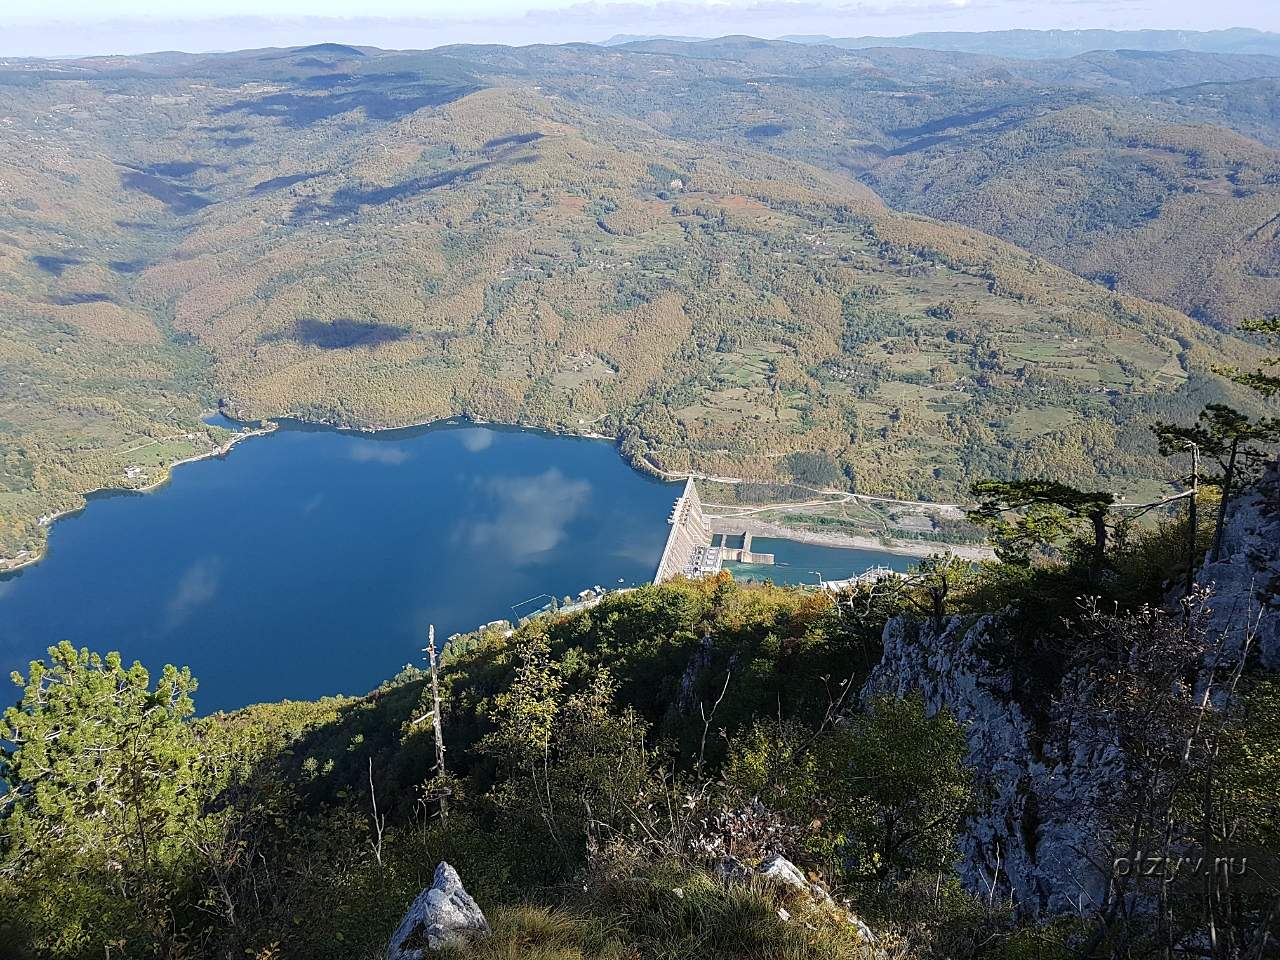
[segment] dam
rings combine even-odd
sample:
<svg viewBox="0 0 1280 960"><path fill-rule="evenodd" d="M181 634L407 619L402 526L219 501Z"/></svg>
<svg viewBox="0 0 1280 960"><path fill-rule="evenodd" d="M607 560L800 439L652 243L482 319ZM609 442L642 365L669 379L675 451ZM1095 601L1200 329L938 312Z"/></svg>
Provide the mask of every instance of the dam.
<svg viewBox="0 0 1280 960"><path fill-rule="evenodd" d="M671 528L653 580L657 585L679 576L694 578L717 574L725 561L760 564L773 564L773 554L753 553L751 549L752 536L748 531L740 534L741 546L729 546L730 535L721 529L723 522L706 516L693 478L689 477L667 520Z"/></svg>
<svg viewBox="0 0 1280 960"><path fill-rule="evenodd" d="M711 524L703 513L702 504L693 479L689 477L680 496L676 501L668 518L668 523L671 528L653 579L654 584L660 584L677 576L698 577L718 573L722 563L719 548L713 546Z"/></svg>

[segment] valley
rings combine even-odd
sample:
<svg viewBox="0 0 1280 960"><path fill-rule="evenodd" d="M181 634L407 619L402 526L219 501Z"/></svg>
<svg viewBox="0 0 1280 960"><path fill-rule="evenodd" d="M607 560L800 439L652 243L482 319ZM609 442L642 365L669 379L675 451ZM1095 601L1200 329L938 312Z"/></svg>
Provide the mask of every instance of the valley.
<svg viewBox="0 0 1280 960"><path fill-rule="evenodd" d="M218 52L0 58L0 666L14 684L0 719L0 960L514 960L1262 960L1280 939L1280 261L1280 35L1252 29L949 32L949 25L1049 17L1052 4L830 5L831 29L872 30L902 18L933 31L902 37L664 37L673 17L741 25L784 13L816 25L824 4L591 4L388 20L374 4L277 20L288 0L176 13L131 0L163 18L0 20L6 49L136 50L151 36ZM361 39L535 34L549 17L562 39L620 17L647 29L604 42L383 49ZM1070 2L1062 22L1093 23L1131 11Z"/></svg>
<svg viewBox="0 0 1280 960"><path fill-rule="evenodd" d="M847 168L766 123L765 108L731 91L803 91L785 75L811 69L887 108L929 101L888 92L885 75L910 68L913 83L983 83L997 65L946 54L833 53L829 48L763 43L746 48L481 48L399 53L351 48L5 64L0 73L1 156L0 300L4 473L0 489L0 554L40 551L43 517L77 507L92 489L142 487L164 466L129 460L139 443L183 438L148 448L175 461L227 440L200 417L214 406L246 421L289 416L332 425L382 429L457 416L614 437L627 460L674 474L696 472L921 500L958 500L971 476L1043 475L1121 490L1158 490L1167 470L1140 420L1187 417L1209 399L1242 399L1209 373L1217 363L1248 363L1259 351L1225 322L1205 323L1173 308L1070 275L1045 251L1031 253L974 230L891 209ZM698 92L720 87L755 133L748 136L663 120L664 84L690 82ZM1270 68L1263 58L1215 58L1198 69L1234 81ZM881 165L873 185L894 202L912 206ZM807 109L842 124L826 93L814 92ZM1094 255L1163 276L1152 264L1102 250ZM620 94L645 77L651 110ZM1018 86L1067 68L1037 63ZM1114 68L1104 82L1152 87ZM743 75L764 69L782 77L763 87ZM925 174L904 167L895 182L921 181Z"/></svg>

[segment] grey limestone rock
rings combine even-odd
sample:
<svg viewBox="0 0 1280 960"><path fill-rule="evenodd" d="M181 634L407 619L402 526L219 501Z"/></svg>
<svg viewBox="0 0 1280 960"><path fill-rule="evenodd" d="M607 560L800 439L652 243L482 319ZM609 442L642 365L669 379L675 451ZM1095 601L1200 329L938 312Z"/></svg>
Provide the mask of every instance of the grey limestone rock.
<svg viewBox="0 0 1280 960"><path fill-rule="evenodd" d="M983 654L1005 630L998 614L975 617L950 617L939 628L902 616L890 621L883 632L884 655L863 689L864 699L882 692L902 696L917 690L930 714L946 708L965 730L969 751L968 763L991 788L983 807L965 825L960 844L960 875L967 888L981 894L1010 899L1021 913L1033 916L1076 912L1096 906L1106 893L1106 875L1098 869L1107 860L1097 838L1105 834L1100 821L1107 807L1107 794L1123 767L1123 759L1109 742L1081 738L1046 745L1024 709L1016 701L1009 671L990 662Z"/></svg>
<svg viewBox="0 0 1280 960"><path fill-rule="evenodd" d="M467 941L489 935L490 927L479 906L466 891L456 870L446 862L441 862L436 869L432 886L422 891L412 904L392 938L387 951L387 960L422 960L428 950L437 950L446 945Z"/></svg>
<svg viewBox="0 0 1280 960"><path fill-rule="evenodd" d="M1271 670L1280 670L1280 463L1272 465L1259 483L1232 504L1225 524L1221 557L1215 562L1205 561L1197 578L1200 583L1212 587L1210 629L1216 633L1224 632L1238 644L1248 624L1256 625L1255 641L1262 664Z"/></svg>

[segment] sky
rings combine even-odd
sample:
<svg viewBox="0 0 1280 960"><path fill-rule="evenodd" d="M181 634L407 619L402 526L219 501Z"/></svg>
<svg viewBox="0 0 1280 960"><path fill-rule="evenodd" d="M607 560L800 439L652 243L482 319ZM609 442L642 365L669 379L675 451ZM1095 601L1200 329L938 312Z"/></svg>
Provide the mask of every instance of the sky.
<svg viewBox="0 0 1280 960"><path fill-rule="evenodd" d="M801 34L893 36L933 30L973 31L1016 28L1209 29L1244 27L1280 31L1280 0L847 0L367 0L183 0L178 5L171 0L0 0L0 56L63 56L177 49L195 52L333 41L397 48L424 48L457 42L535 43L603 40L616 34L669 34L713 37L737 32L764 37Z"/></svg>

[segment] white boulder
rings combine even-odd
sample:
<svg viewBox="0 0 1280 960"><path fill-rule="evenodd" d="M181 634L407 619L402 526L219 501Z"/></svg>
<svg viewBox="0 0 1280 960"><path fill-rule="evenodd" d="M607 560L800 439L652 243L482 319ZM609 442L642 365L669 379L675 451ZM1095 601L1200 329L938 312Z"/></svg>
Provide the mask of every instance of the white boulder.
<svg viewBox="0 0 1280 960"><path fill-rule="evenodd" d="M756 870L757 874L764 878L796 889L808 895L818 895L820 900L825 895L819 894L795 864L779 854L772 854L761 861Z"/></svg>
<svg viewBox="0 0 1280 960"><path fill-rule="evenodd" d="M479 906L464 888L457 871L446 862L441 862L436 869L432 886L422 891L412 904L390 942L386 960L423 960L427 949L434 951L448 945L488 936L492 930Z"/></svg>
<svg viewBox="0 0 1280 960"><path fill-rule="evenodd" d="M819 904L843 914L861 941L866 944L873 944L877 941L870 928L859 918L846 908L840 908L825 889L819 884L809 881L800 869L788 859L776 853L766 857L756 868L757 875L763 878L785 886L793 888L807 895ZM784 916L786 911L779 910L779 914L784 921L789 919L789 914Z"/></svg>

